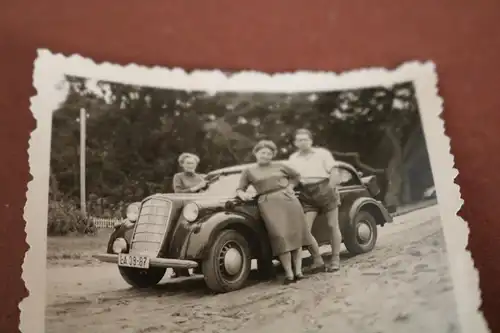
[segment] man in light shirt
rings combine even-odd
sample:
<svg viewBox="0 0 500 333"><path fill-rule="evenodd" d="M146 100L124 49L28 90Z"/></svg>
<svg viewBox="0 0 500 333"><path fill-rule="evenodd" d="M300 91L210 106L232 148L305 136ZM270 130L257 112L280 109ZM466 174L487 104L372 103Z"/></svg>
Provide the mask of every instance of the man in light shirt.
<svg viewBox="0 0 500 333"><path fill-rule="evenodd" d="M310 232L311 241L312 245L308 249L314 260L311 270L316 271L324 269L328 272L334 272L340 270L340 262L339 255L342 238L339 226L338 207L340 204L340 200L338 192L336 188L339 183L339 178L334 168L335 160L330 152L323 148L317 147L313 147L312 133L306 129L300 129L296 131L294 143L298 150L289 156L289 161L292 167L300 173L303 180L301 182L302 188L300 200L303 204L309 230L311 230L314 221L319 213L326 214L330 231L330 242L332 249L332 258L330 263L325 265L319 251L318 244Z"/></svg>

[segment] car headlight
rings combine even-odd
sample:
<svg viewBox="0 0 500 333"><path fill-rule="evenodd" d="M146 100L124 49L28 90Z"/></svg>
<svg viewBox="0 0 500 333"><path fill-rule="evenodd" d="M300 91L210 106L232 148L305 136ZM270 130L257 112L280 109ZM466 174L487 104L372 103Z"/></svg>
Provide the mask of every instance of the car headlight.
<svg viewBox="0 0 500 333"><path fill-rule="evenodd" d="M139 204L133 203L127 207L126 215L128 220L132 222L134 222L138 219L139 213Z"/></svg>
<svg viewBox="0 0 500 333"><path fill-rule="evenodd" d="M125 239L123 238L117 238L113 243L112 248L113 252L117 254L124 252L127 248L127 243Z"/></svg>
<svg viewBox="0 0 500 333"><path fill-rule="evenodd" d="M183 217L189 222L193 222L198 218L199 212L199 206L195 203L191 202L193 203L189 203L184 207L183 212Z"/></svg>

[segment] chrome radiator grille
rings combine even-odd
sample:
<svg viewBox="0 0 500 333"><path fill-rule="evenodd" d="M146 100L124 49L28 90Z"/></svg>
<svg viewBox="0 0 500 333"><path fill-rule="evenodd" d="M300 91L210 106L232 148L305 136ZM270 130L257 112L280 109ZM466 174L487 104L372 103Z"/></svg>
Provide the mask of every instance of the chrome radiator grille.
<svg viewBox="0 0 500 333"><path fill-rule="evenodd" d="M172 202L162 198L151 198L143 203L140 211L140 215L136 223L136 225L132 239L130 253L149 253L154 256L158 255L159 252L170 222L170 217L172 213Z"/></svg>

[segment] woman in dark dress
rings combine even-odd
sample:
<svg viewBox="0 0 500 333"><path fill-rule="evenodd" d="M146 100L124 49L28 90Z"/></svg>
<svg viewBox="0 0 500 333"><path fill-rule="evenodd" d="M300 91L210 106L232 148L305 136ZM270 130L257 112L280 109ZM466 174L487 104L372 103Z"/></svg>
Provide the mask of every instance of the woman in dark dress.
<svg viewBox="0 0 500 333"><path fill-rule="evenodd" d="M253 152L257 160L257 164L243 171L237 191L237 195L244 201L252 199L252 196L245 192L249 185L253 185L257 192L259 209L267 229L274 257L278 255L286 274L285 285L303 278L302 267L302 247L310 245L307 235L308 230L303 209L292 188L299 182L299 173L284 164L271 161L277 153L277 147L272 141L262 140L255 146Z"/></svg>
<svg viewBox="0 0 500 333"><path fill-rule="evenodd" d="M196 173L196 169L199 163L199 157L193 154L189 153L183 153L178 157L178 162L183 171L175 174L173 178L173 188L175 193L195 193L206 186L207 184L203 176Z"/></svg>

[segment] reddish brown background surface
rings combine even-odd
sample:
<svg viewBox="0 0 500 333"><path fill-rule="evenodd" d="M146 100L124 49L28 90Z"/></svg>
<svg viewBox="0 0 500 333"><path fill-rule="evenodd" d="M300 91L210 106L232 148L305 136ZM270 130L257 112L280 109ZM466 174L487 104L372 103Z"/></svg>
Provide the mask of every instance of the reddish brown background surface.
<svg viewBox="0 0 500 333"><path fill-rule="evenodd" d="M369 66L383 66L392 68L410 59L435 61L440 81L440 92L445 102L444 120L460 174L458 178L465 204L460 214L468 221L471 229L469 246L480 274L484 311L493 332L500 332L500 262L499 188L500 105L499 90L500 74L500 2L495 0L397 1L290 1L135 1L129 0L113 1L91 0L83 1L51 0L39 1L3 1L0 11L0 148L2 154L0 165L0 271L0 332L18 332L19 312L17 304L28 294L20 277L23 258L26 248L23 215L26 185L30 178L26 151L30 132L36 126L29 110L29 99L35 92L32 86L32 70L37 48L43 47L66 54L79 53L100 62L109 61L125 65L131 62L147 65L180 66L189 69L199 68L254 69L271 72L301 69L341 71Z"/></svg>

